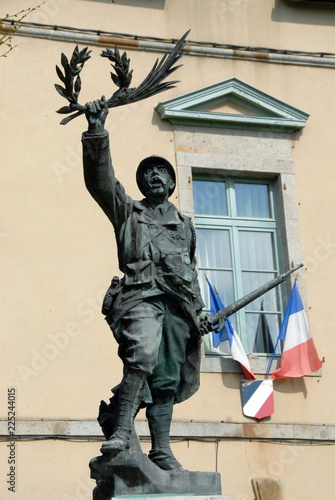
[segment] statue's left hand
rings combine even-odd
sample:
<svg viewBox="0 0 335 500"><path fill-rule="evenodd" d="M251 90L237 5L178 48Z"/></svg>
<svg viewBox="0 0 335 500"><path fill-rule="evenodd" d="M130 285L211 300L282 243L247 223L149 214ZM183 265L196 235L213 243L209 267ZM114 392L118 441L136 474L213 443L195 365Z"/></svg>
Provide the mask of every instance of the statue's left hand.
<svg viewBox="0 0 335 500"><path fill-rule="evenodd" d="M99 134L103 133L105 129L104 126L107 115L109 111L107 102L104 95L100 100L93 101L86 104L86 110L85 114L88 122L88 132L91 134Z"/></svg>

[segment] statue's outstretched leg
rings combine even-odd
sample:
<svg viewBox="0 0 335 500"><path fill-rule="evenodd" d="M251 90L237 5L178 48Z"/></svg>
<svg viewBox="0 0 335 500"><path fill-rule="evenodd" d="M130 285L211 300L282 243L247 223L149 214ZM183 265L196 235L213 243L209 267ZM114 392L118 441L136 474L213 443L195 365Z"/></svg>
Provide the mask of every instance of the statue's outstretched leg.
<svg viewBox="0 0 335 500"><path fill-rule="evenodd" d="M130 436L133 420L137 412L142 399L143 390L147 375L147 374L139 370L128 368L125 372L124 376L119 388L118 399L118 403L115 429L111 437L102 445L101 450L102 453L106 453L114 451L120 451L128 449L130 444Z"/></svg>
<svg viewBox="0 0 335 500"><path fill-rule="evenodd" d="M146 416L148 420L152 443L152 448L149 453L149 459L159 467L165 470L182 469L181 465L174 456L170 446L170 430L173 408L173 399L164 404L154 404L147 407Z"/></svg>

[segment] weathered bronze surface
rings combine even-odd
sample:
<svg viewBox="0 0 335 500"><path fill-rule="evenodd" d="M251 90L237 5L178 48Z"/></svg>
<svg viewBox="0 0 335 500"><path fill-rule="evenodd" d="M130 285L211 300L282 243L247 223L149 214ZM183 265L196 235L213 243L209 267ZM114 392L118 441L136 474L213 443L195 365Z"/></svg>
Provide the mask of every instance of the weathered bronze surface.
<svg viewBox="0 0 335 500"><path fill-rule="evenodd" d="M140 407L145 407L152 441L149 459L162 470L181 470L181 466L174 456L170 447L169 434L173 405L190 397L199 387L200 346L201 336L198 317L203 305L200 293L195 266L195 232L191 220L182 214L168 200L175 187L175 174L172 165L166 160L158 156L152 156L145 159L139 165L136 178L144 199L135 201L129 197L115 176L110 154L108 132L103 128L108 111L108 102L103 98L86 105L86 114L89 129L82 136L85 181L89 192L101 207L113 225L118 251L119 266L122 276L113 278L104 300L103 311L119 346L118 353L124 364L124 376L109 404L102 402L99 414L99 420L107 440L102 446L101 453L115 455L122 451L139 448L135 438L131 438L132 422Z"/></svg>
<svg viewBox="0 0 335 500"><path fill-rule="evenodd" d="M152 492L153 480L148 478L151 464L165 471L184 471L172 452L169 436L173 405L192 396L199 386L201 336L216 327L221 329L227 317L283 281L300 266L274 280L211 317L198 321L203 306L198 283L195 262L195 233L192 221L167 200L175 188L175 173L173 167L166 159L154 155L144 159L138 167L136 177L139 188L145 198L139 201L131 199L115 176L110 154L108 133L104 127L109 105L105 98L86 104L86 115L88 122L88 131L82 137L85 182L88 190L103 210L113 225L117 244L119 265L122 277L114 276L106 293L102 310L119 346L118 353L123 362L124 370L122 381L113 391L114 395L108 404L101 402L98 419L106 438L101 448L104 458L94 460L94 473L97 478L106 473L104 488L109 489L116 457L127 456L132 461L140 460L141 466L145 468L147 477L140 489L142 494ZM134 418L141 407L145 407L151 436L152 446L148 456L144 458L133 427ZM143 477L142 469L134 475Z"/></svg>

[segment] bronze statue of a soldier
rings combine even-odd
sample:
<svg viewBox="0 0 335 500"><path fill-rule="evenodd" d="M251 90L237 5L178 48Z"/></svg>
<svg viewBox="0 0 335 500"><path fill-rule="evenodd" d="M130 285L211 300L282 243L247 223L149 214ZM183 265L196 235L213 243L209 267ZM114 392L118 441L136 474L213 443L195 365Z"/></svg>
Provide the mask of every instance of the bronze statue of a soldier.
<svg viewBox="0 0 335 500"><path fill-rule="evenodd" d="M145 158L138 166L136 177L138 186L145 199L135 201L127 195L123 187L115 177L110 154L108 133L103 126L109 109L104 98L86 105L86 115L89 130L82 135L85 182L88 190L113 224L118 250L119 267L124 275L120 280L114 278L105 300L103 311L119 346L118 353L123 362L124 368L123 378L118 388L114 430L100 450L105 454L129 449L132 422L140 407L145 405L152 443L149 459L165 471L182 467L172 453L169 442L169 436L173 405L190 397L199 387L200 344L201 332L199 317L203 304L200 293L195 266L195 232L190 218L182 215L168 199L174 191L176 182L174 169L166 159L156 156Z"/></svg>

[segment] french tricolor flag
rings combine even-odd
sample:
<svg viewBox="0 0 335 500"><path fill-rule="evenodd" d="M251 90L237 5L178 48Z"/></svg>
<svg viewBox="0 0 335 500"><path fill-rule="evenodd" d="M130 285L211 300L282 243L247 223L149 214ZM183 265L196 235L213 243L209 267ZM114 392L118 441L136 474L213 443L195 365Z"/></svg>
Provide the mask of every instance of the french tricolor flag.
<svg viewBox="0 0 335 500"><path fill-rule="evenodd" d="M278 339L283 340L284 344L281 360L280 368L271 373L272 377L276 378L299 377L310 374L318 370L322 367L322 363L319 358L312 338L310 332L306 316L297 286L295 281L285 313L283 322L280 330Z"/></svg>
<svg viewBox="0 0 335 500"><path fill-rule="evenodd" d="M213 345L216 347L220 346L220 350L224 353L231 355L233 360L237 361L240 365L246 379L255 379L255 377L250 366L249 362L240 339L228 317L226 319L224 328L219 332L212 332ZM224 306L217 292L213 287L207 277L206 278L210 293L210 304L211 314L214 315L220 310L224 309Z"/></svg>

